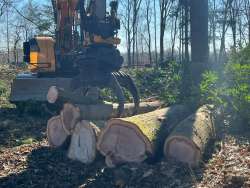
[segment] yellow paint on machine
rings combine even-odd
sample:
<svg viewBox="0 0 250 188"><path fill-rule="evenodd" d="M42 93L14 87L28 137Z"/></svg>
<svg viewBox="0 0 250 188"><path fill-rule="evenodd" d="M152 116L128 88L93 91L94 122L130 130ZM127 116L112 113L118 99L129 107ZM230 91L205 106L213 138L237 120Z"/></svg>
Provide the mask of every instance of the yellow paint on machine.
<svg viewBox="0 0 250 188"><path fill-rule="evenodd" d="M121 43L121 39L120 39L116 37L112 37L105 39L104 40L101 36L95 35L94 36L94 43L104 43L108 44L119 45Z"/></svg>
<svg viewBox="0 0 250 188"><path fill-rule="evenodd" d="M55 61L54 46L55 42L54 42L53 38L49 37L38 37L34 38L36 39L38 46L39 51L31 51L30 54L30 61L29 70L32 72L55 72L55 66L56 68Z"/></svg>

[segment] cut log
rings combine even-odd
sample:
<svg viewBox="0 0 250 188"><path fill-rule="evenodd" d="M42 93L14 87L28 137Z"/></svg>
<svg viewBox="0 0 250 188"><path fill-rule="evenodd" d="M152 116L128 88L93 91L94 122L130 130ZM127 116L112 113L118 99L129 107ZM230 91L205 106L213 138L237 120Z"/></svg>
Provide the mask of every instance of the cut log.
<svg viewBox="0 0 250 188"><path fill-rule="evenodd" d="M98 140L97 147L100 152L106 157L106 162L107 166L112 167L122 163L129 162L134 162L139 163L143 161L147 158L154 156L158 157L163 153L161 153L164 142L166 137L173 128L176 125L185 118L189 114L188 109L184 106L180 105L176 105L168 108L157 110L152 112L131 117L127 118L113 119L109 121L107 125L102 132Z"/></svg>
<svg viewBox="0 0 250 188"><path fill-rule="evenodd" d="M61 120L63 127L67 133L67 134L72 135L73 132L77 123L80 121L80 115L81 117L80 110L80 109L69 103L65 103L67 104L64 104L64 107L60 114Z"/></svg>
<svg viewBox="0 0 250 188"><path fill-rule="evenodd" d="M141 102L137 111L137 114L141 114L153 111L162 107L160 106L163 106L163 103L159 101L154 101L150 102ZM123 117L129 117L133 115L134 115L134 104L132 103L127 103L126 105L125 103L124 110L122 116ZM111 117L114 118L118 117L116 116L117 112L118 104L113 104L113 112Z"/></svg>
<svg viewBox="0 0 250 188"><path fill-rule="evenodd" d="M67 91L61 88L57 88L56 86L51 86L48 91L47 95L47 99L48 103L52 104L59 103L64 103L69 102L77 104L95 104L101 102L96 98L96 94L94 97L93 92L89 91L88 90L89 95L90 93L93 95L83 96L81 93L77 92L73 92Z"/></svg>
<svg viewBox="0 0 250 188"><path fill-rule="evenodd" d="M47 134L48 142L51 147L59 147L63 145L66 140L68 136L67 132L64 130L60 116L55 116L50 119L47 124Z"/></svg>
<svg viewBox="0 0 250 188"><path fill-rule="evenodd" d="M80 121L76 126L73 134L71 138L71 142L68 153L68 156L70 159L79 161L85 164L87 164L91 163L95 160L96 156L96 143L97 137L100 131L95 125L87 121Z"/></svg>
<svg viewBox="0 0 250 188"><path fill-rule="evenodd" d="M113 112L113 108L112 104L106 104L88 105L82 105L78 104L75 106L80 109L81 117L81 119L88 120L105 120L109 118Z"/></svg>
<svg viewBox="0 0 250 188"><path fill-rule="evenodd" d="M211 111L208 106L202 106L195 114L191 115L175 127L174 131L172 132L170 136L166 139L164 147L164 155L168 158L173 158L178 161L186 163L192 166L197 166L201 159L209 140L215 136L214 121L211 114Z"/></svg>
<svg viewBox="0 0 250 188"><path fill-rule="evenodd" d="M80 119L89 120L107 120L113 118L115 118L118 113L118 104L111 104L107 103L107 104L86 105L82 105L80 104L74 105L70 103L66 103L63 108L61 112L62 121L65 128L70 131L74 129L75 122L79 119L79 111L80 113ZM158 101L154 101L156 102L145 102L141 103L139 109L138 108L138 113L144 113L149 112L155 110L160 107L161 107L162 103ZM134 104L130 103L126 104L125 103L125 107L123 115L123 117L127 117L132 115L134 110Z"/></svg>

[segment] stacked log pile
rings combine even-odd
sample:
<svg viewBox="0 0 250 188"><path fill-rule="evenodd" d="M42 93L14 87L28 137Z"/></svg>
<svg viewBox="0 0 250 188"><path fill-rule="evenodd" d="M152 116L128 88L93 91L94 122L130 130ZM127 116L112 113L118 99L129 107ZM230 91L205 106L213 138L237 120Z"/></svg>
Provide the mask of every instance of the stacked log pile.
<svg viewBox="0 0 250 188"><path fill-rule="evenodd" d="M82 103L69 103L66 96L62 95L60 101L64 101L64 105L60 115L54 117L49 120L47 131L49 144L53 147L60 147L68 137L71 137L71 142L67 154L70 159L77 160L84 163L90 163L94 161L96 157L97 150L104 156L108 167L114 167L120 164L132 162L140 163L147 159L157 159L164 155L167 159L174 158L179 161L186 163L192 166L196 166L201 159L210 139L214 137L215 133L213 120L209 106L204 106L197 110L194 114L190 115L190 111L186 106L180 105L176 105L166 108L160 109L162 104L158 101L154 102L141 103L139 110L140 114L132 116L133 112L133 104L125 104L125 111L122 118L114 117L117 112L117 105L101 103L96 105L92 104L86 105ZM102 120L102 130L91 122Z"/></svg>
<svg viewBox="0 0 250 188"><path fill-rule="evenodd" d="M61 89L55 87L51 87L48 92L47 98L49 103L54 104L59 102L63 104L63 107L59 115L51 118L48 122L47 127L47 135L49 144L53 147L57 148L62 146L69 136L71 137L71 141L68 153L68 157L71 159L80 161L84 163L90 163L95 160L96 152L96 145L98 136L100 132L99 128L90 121L104 120L104 122L109 119L116 116L118 109L118 105L105 103L92 104L93 100L92 102L88 97L82 97L76 96ZM138 113L143 113L154 110L161 107L162 103L158 101L153 102L141 103ZM124 117L131 116L134 110L134 104L125 104L124 112L122 116ZM90 101L86 105L86 100ZM69 102L70 101L74 101L75 103Z"/></svg>
<svg viewBox="0 0 250 188"><path fill-rule="evenodd" d="M107 166L112 167L125 162L141 162L150 157L153 156L159 155L159 151L164 142L167 135L174 126L188 115L188 109L184 106L178 105L158 110L144 114L139 115L131 117L119 119L113 119L109 121L99 137L97 145L98 150L105 156Z"/></svg>

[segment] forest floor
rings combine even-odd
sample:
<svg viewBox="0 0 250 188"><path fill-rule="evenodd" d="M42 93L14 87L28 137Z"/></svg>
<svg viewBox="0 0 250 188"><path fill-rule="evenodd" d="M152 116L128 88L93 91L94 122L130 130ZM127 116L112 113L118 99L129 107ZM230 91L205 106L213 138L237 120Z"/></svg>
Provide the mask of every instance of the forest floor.
<svg viewBox="0 0 250 188"><path fill-rule="evenodd" d="M229 188L250 187L250 131L240 126L228 125L225 120L222 131L217 140L211 146L204 156L204 160L197 169L192 169L188 166L172 161L163 160L155 163L148 163L123 165L119 167L112 169L107 168L103 159L100 155L92 165L86 165L67 159L64 149L53 149L49 147L46 138L46 122L47 118L40 116L18 115L17 111L13 105L9 104L7 99L4 96L0 98L0 187L65 187L120 187L118 188L127 187L135 188L143 187L148 188L157 187L222 187ZM0 81L5 82L9 89L10 82L14 75L9 71L4 70L0 68Z"/></svg>

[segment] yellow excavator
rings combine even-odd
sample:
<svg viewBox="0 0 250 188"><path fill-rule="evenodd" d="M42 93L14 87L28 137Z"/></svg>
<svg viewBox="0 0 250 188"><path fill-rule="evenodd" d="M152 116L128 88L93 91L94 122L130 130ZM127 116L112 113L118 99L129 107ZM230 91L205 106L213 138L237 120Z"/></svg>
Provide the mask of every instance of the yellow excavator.
<svg viewBox="0 0 250 188"><path fill-rule="evenodd" d="M119 106L119 114L123 112L125 99L123 89L127 89L131 94L133 98L135 106L135 114L139 105L139 97L137 89L133 81L129 75L120 71L124 60L116 46L120 44L120 40L117 36L120 25L120 21L117 17L118 1L110 1L110 11L107 13L106 0L89 0L88 2L84 0L52 0L52 4L54 12L54 18L56 25L56 29L55 36L51 37L43 36L37 36L24 43L24 61L28 64L29 72L17 75L12 84L10 101L18 106L22 106L33 102L46 103L46 97L49 87L56 86L70 92L82 91L80 95L85 96L87 90L96 87L98 91L103 88L108 88L112 89L118 100Z"/></svg>

